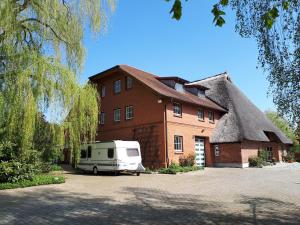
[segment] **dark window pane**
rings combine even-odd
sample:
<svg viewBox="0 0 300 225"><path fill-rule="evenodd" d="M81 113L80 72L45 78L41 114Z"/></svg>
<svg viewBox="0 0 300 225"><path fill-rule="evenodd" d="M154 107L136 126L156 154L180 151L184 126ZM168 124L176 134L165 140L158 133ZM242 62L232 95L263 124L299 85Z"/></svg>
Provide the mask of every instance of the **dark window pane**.
<svg viewBox="0 0 300 225"><path fill-rule="evenodd" d="M92 146L88 146L88 158L92 158L91 157Z"/></svg>
<svg viewBox="0 0 300 225"><path fill-rule="evenodd" d="M108 159L109 158L113 158L114 156L114 149L113 148L109 148L107 152Z"/></svg>
<svg viewBox="0 0 300 225"><path fill-rule="evenodd" d="M81 158L83 158L81 159L86 158L86 150L82 149L84 150L81 150Z"/></svg>

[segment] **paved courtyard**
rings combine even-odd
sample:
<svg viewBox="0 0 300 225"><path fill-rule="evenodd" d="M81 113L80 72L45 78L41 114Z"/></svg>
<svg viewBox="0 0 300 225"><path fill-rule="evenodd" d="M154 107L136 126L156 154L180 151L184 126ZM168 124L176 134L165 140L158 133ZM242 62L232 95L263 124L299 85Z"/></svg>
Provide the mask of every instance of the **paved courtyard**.
<svg viewBox="0 0 300 225"><path fill-rule="evenodd" d="M0 224L106 224L250 224L300 224L300 167L296 166L258 169L251 169L207 168L203 171L174 175L143 174L139 177L130 175L112 176L101 176L66 174L67 178L66 183L61 185L41 186L14 190L0 191Z"/></svg>

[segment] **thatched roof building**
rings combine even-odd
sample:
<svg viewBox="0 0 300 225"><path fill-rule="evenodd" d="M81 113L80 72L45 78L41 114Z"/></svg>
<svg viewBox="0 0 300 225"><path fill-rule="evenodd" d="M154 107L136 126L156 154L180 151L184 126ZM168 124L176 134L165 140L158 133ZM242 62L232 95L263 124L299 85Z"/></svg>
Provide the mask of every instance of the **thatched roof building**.
<svg viewBox="0 0 300 225"><path fill-rule="evenodd" d="M266 142L273 141L279 141L285 144L292 144L292 141L287 138L265 115L265 114L258 109L232 82L228 74L226 73L222 73L205 79L193 82L190 84L198 84L210 88L206 92L207 97L221 106L228 110L228 111L220 120L217 126L214 130L210 138L210 143L220 143L241 142L246 140Z"/></svg>

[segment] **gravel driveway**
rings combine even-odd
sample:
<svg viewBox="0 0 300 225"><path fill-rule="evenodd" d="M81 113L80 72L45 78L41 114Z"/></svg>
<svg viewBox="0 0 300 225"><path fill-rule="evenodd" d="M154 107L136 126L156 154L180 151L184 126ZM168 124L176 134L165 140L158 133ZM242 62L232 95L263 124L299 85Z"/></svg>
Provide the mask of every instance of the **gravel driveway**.
<svg viewBox="0 0 300 225"><path fill-rule="evenodd" d="M60 185L44 186L13 190L0 191L0 224L124 224L235 224L300 224L300 166L291 167L251 169L207 168L203 171L174 175L143 174L139 177L130 175L112 176L101 176L66 174L67 180L65 184Z"/></svg>

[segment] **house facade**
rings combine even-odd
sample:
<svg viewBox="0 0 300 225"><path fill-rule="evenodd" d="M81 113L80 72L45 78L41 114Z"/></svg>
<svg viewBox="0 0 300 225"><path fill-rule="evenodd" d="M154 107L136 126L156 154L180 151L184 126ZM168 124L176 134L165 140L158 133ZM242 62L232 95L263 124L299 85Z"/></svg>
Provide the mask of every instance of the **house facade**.
<svg viewBox="0 0 300 225"><path fill-rule="evenodd" d="M119 65L90 77L90 81L97 86L101 99L100 103L99 124L96 139L98 141L121 140L135 140L140 142L143 164L149 168L167 167L172 162L178 162L180 157L185 157L191 154L196 156L196 163L200 166L233 166L242 167L247 166L249 156L257 154L260 148L270 149L270 157L274 157L279 161L281 157L281 151L289 145L290 141L274 126L267 121L266 131L264 139L243 137L239 132L244 128L236 129L238 125L245 126L241 124L237 124L235 120L227 120L234 117L236 110L232 103L225 104L222 99L214 96L218 87L214 87L213 79L190 82L178 77L160 77L126 65ZM222 74L214 77L231 83L227 75ZM227 132L226 136L222 136L223 132ZM261 132L259 128L254 132ZM224 92L227 97L228 93Z"/></svg>

